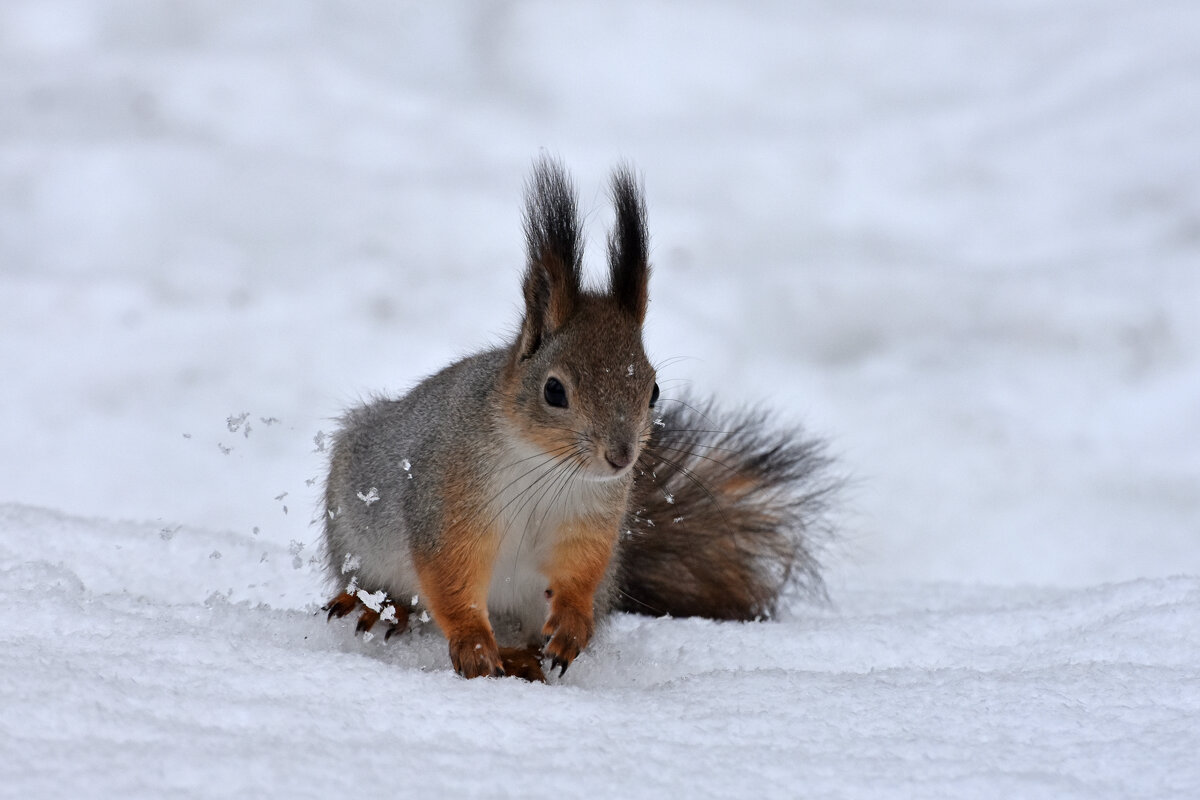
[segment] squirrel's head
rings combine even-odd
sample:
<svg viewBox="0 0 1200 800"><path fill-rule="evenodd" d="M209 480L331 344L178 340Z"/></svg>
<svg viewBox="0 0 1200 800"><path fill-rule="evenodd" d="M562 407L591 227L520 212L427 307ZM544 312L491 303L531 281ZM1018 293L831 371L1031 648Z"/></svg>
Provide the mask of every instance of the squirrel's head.
<svg viewBox="0 0 1200 800"><path fill-rule="evenodd" d="M528 263L524 279L525 312L519 336L511 351L505 378L505 412L524 438L554 461L571 465L581 476L596 480L609 480L628 476L650 434L652 410L659 397L655 373L644 352L641 333L648 302L648 242L644 204L632 169L621 167L613 173L612 192L617 218L609 239L610 285L605 293L583 290L580 279L583 245L577 218L575 195L569 179L559 164L545 159L538 163L527 189L526 227Z"/></svg>

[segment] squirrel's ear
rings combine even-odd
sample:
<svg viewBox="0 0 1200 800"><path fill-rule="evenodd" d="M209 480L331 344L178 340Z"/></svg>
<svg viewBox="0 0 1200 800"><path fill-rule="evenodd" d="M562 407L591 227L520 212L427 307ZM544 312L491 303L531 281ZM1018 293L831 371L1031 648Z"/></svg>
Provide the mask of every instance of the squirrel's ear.
<svg viewBox="0 0 1200 800"><path fill-rule="evenodd" d="M642 325L647 310L649 270L648 257L648 237L645 206L637 177L630 166L622 165L614 171L612 179L612 196L616 213L615 225L609 236L608 247L612 293L618 304L624 308Z"/></svg>
<svg viewBox="0 0 1200 800"><path fill-rule="evenodd" d="M583 243L577 219L577 206L574 189L562 165L546 156L535 164L533 174L526 187L525 231L527 243L528 262L523 285L526 308L519 344L521 357L527 357L537 350L545 336L561 327L573 313L579 296Z"/></svg>

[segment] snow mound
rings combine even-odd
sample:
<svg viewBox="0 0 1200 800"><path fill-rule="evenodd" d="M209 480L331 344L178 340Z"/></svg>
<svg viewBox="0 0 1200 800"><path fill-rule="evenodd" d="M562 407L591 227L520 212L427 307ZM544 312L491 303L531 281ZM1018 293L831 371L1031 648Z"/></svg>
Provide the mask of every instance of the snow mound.
<svg viewBox="0 0 1200 800"><path fill-rule="evenodd" d="M0 650L0 781L13 796L303 796L394 793L401 787L411 796L767 796L911 797L918 795L1112 798L1185 796L1200 789L1200 680L1200 577L1153 579L1079 589L993 589L918 583L847 593L834 608L793 605L779 622L748 624L617 616L560 681L544 687L511 679L463 681L450 672L443 638L426 630L384 642L354 638L349 622L328 624L317 608L298 600L316 576L292 569L284 550L261 562L255 544L229 534L186 528L166 542L154 526L81 519L35 508L0 505L0 602L10 609Z"/></svg>

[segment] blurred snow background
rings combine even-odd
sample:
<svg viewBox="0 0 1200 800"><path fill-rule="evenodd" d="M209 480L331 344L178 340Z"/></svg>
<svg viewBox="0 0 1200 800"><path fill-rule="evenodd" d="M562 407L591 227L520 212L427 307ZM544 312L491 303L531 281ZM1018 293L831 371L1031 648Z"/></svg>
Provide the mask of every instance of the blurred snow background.
<svg viewBox="0 0 1200 800"><path fill-rule="evenodd" d="M314 492L302 483L322 471L311 440L345 404L376 389L401 390L455 357L508 334L519 315L520 186L539 147L561 156L576 173L595 246L606 228L605 173L618 158L632 159L646 175L656 267L648 345L674 387L767 405L831 438L855 480L849 573L860 577L1076 584L1200 569L1200 65L1200 17L1188 3L985 3L948 11L935 4L691 4L494 4L97 2L7 1L0 12L0 289L3 293L4 498L86 514L200 525L310 542ZM249 411L251 437L226 431L225 417ZM288 490L288 517L272 498Z"/></svg>
<svg viewBox="0 0 1200 800"><path fill-rule="evenodd" d="M603 187L611 164L626 157L644 172L654 247L648 346L665 388L763 404L829 438L853 481L843 505L844 540L829 564L835 602L847 615L830 649L858 653L861 617L891 607L977 608L977 599L1068 597L1060 623L1106 613L1097 584L1122 580L1135 613L1187 614L1165 637L1191 647L1152 662L1177 671L1195 652L1196 588L1162 579L1200 570L1200 11L1192 2L853 2L394 3L5 0L0 6L0 377L4 589L14 598L82 596L120 613L131 595L162 615L213 613L214 601L270 605L262 620L247 606L231 623L235 638L277 624L296 636L316 635L303 611L325 596L311 564L322 457L313 442L344 406L373 391L400 391L454 358L508 335L519 317L521 183L540 148L563 157L580 186L597 268L609 216ZM74 627L55 606L4 631L7 644L61 665ZM442 669L441 647L423 641L369 679L414 666ZM429 714L464 690L439 682ZM869 692L862 704L813 712L855 715L878 704ZM310 674L339 675L276 644ZM15 693L47 688L27 665ZM346 646L347 631L320 631L327 650ZM767 633L723 633L741 659L742 636L773 641ZM599 674L619 686L632 678L607 662ZM701 698L727 690L721 680L690 687ZM683 635L648 622L652 643ZM715 632L706 628L683 646L694 652ZM862 744L817 736L818 749ZM202 644L229 644L216 625ZM908 716L938 731L946 718ZM729 650L696 668L727 666ZM166 635L152 625L127 641Z"/></svg>

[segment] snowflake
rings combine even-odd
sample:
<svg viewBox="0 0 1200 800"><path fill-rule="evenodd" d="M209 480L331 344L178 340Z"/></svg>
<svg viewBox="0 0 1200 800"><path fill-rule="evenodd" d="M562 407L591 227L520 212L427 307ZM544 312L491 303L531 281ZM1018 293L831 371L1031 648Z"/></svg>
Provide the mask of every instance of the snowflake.
<svg viewBox="0 0 1200 800"><path fill-rule="evenodd" d="M382 590L373 593L369 593L364 590L358 590L356 596L364 605L373 611L379 612L387 598L386 592Z"/></svg>

